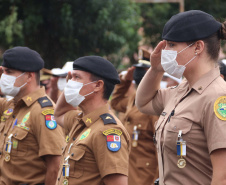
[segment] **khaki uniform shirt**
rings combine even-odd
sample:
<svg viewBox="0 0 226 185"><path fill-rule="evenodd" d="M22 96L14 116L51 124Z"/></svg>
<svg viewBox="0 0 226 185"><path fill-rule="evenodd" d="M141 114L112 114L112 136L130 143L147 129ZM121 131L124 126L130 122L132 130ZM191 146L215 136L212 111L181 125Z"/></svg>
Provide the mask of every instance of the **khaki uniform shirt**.
<svg viewBox="0 0 226 185"><path fill-rule="evenodd" d="M64 123L67 131L69 127L71 127L70 132L67 137L68 139L68 143L66 148L64 151L60 171L59 170L57 185L62 185L63 182L70 185L92 185L99 185L103 184L103 179L106 175L115 174L122 174L128 176L129 145L129 136L127 132L121 123L111 112L108 107L110 105L106 105L83 117L82 118L82 114L76 116L76 111L70 111L65 114ZM63 163L68 163L70 165L69 170L69 177L67 178L63 176ZM117 137L119 142L110 142L112 137ZM68 161L64 159L68 157ZM115 149L118 151L111 151Z"/></svg>
<svg viewBox="0 0 226 185"><path fill-rule="evenodd" d="M216 68L202 76L191 88L186 80L175 88L170 88L159 91L152 101L153 108L152 113L159 115L161 115L155 127L156 135L159 167L160 179L160 184L172 185L181 184L192 185L197 184L210 185L213 171L210 156L211 152L217 149L226 148L226 84L220 76L219 68ZM182 138L186 143L186 154L181 161L181 157L177 155L177 147L176 143L178 139L178 134L181 129L182 133Z"/></svg>
<svg viewBox="0 0 226 185"><path fill-rule="evenodd" d="M158 120L158 116L152 116L141 113L134 104L135 100L135 94L129 97L125 95L132 81L126 81L121 79L121 83L117 85L113 94L111 102L111 106L117 111L125 113L125 117L123 123L125 127L129 133L132 140L132 145L131 152L129 158L129 166L130 164L129 173L129 178L128 176L129 185L151 185L158 177L158 169L156 149L153 141L154 129L154 123ZM134 126L137 126L138 136L138 141L135 141L133 136Z"/></svg>
<svg viewBox="0 0 226 185"><path fill-rule="evenodd" d="M42 88L24 97L14 105L13 100L7 102L4 98L0 100L0 113L1 117L0 130L0 172L1 170L0 181L0 185L16 185L21 183L25 183L32 185L40 183L44 183L46 170L45 162L43 156L48 155L62 155L62 148L65 144L65 141L61 127L57 125L53 117L53 112L54 106L50 100L46 96L44 88ZM6 149L8 138L12 133L11 141L12 143L11 152L7 154Z"/></svg>

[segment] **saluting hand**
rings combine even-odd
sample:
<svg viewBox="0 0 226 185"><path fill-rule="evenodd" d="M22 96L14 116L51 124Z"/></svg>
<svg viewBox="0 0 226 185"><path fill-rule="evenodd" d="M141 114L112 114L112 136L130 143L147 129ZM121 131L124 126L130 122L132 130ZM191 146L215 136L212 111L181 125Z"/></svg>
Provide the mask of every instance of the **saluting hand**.
<svg viewBox="0 0 226 185"><path fill-rule="evenodd" d="M159 43L151 54L150 58L152 70L155 70L160 72L164 72L164 71L161 64L161 51L165 48L166 44L166 43L165 39L164 41L160 41Z"/></svg>
<svg viewBox="0 0 226 185"><path fill-rule="evenodd" d="M124 78L124 80L128 81L132 81L133 79L133 75L135 68L133 65L132 67L128 68L127 72L123 78Z"/></svg>
<svg viewBox="0 0 226 185"><path fill-rule="evenodd" d="M69 71L67 76L66 79L67 83L68 81L68 80L72 79L72 76L71 71Z"/></svg>

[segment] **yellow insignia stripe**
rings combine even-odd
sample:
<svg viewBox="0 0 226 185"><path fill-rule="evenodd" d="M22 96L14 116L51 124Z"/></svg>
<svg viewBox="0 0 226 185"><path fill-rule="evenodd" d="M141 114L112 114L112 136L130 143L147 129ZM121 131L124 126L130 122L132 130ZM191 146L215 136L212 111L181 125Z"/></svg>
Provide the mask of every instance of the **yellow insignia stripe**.
<svg viewBox="0 0 226 185"><path fill-rule="evenodd" d="M92 123L91 118L87 118L86 121L87 122L88 122Z"/></svg>
<svg viewBox="0 0 226 185"><path fill-rule="evenodd" d="M226 121L226 96L222 96L220 97L215 101L214 106L214 111L216 116L220 119Z"/></svg>
<svg viewBox="0 0 226 185"><path fill-rule="evenodd" d="M48 109L41 112L43 113L41 114L45 115L52 114L53 115L54 114L54 110L52 109Z"/></svg>
<svg viewBox="0 0 226 185"><path fill-rule="evenodd" d="M104 119L112 119L112 118L108 116Z"/></svg>
<svg viewBox="0 0 226 185"><path fill-rule="evenodd" d="M107 136L107 135L112 134L116 134L120 136L122 133L120 130L114 129L109 129L103 132L103 134Z"/></svg>

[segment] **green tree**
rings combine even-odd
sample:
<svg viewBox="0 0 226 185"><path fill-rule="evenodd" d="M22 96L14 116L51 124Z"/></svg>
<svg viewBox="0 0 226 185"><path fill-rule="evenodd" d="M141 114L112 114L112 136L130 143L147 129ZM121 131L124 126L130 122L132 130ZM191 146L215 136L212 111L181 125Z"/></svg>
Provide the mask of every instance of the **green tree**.
<svg viewBox="0 0 226 185"><path fill-rule="evenodd" d="M157 43L161 40L161 36L163 28L165 24L171 17L172 16L178 13L179 13L179 4L177 3L151 3L147 4L140 4L141 11L142 18L143 16L143 21L142 25L144 28L144 33L146 40L147 43L150 44L155 47ZM184 0L185 4L185 11L195 9L204 11L214 16L218 21L222 22L225 20L226 16L226 12L224 9L226 6L226 1L224 0ZM225 42L221 42L224 44L225 46Z"/></svg>
<svg viewBox="0 0 226 185"><path fill-rule="evenodd" d="M140 27L140 20L139 7L134 3L129 0L56 0L2 0L0 7L0 22L7 24L10 17L14 18L10 28L11 33L7 33L8 41L6 37L6 28L2 23L0 26L0 37L2 40L0 46L6 49L16 45L24 45L36 50L40 53L46 62L46 68L61 67L68 60L73 60L81 56L88 55L96 55L105 56L113 61L117 67L123 55L127 55L132 58L133 53L137 48L137 44L140 39L137 31ZM11 10L14 6L14 11Z"/></svg>

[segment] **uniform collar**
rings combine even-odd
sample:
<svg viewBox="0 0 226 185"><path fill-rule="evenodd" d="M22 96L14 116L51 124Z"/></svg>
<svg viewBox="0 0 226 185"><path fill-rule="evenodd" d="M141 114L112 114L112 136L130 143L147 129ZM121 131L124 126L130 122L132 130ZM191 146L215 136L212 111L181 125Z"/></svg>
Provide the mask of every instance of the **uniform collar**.
<svg viewBox="0 0 226 185"><path fill-rule="evenodd" d="M202 77L191 87L195 90L200 94L202 94L207 87L218 77L220 76L220 74L219 67L215 67L215 68L211 70L207 73L202 76Z"/></svg>
<svg viewBox="0 0 226 185"><path fill-rule="evenodd" d="M109 105L107 104L94 111L83 117L82 118L83 121L87 127L89 127L101 117L99 116L105 113L108 113L109 111Z"/></svg>
<svg viewBox="0 0 226 185"><path fill-rule="evenodd" d="M21 100L24 101L25 104L29 107L31 105L41 97L45 96L45 89L46 88L42 87L41 88L23 97Z"/></svg>

